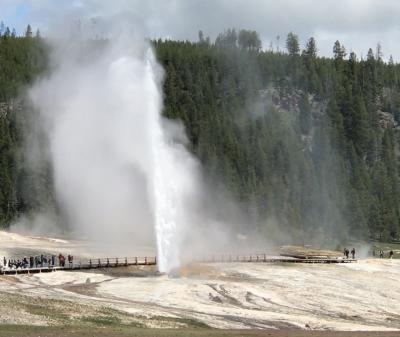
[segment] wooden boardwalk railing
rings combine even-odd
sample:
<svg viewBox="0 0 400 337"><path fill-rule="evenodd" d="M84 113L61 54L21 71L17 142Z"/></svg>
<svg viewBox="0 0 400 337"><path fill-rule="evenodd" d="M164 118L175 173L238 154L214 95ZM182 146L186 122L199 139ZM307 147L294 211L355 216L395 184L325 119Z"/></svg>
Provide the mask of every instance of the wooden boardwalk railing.
<svg viewBox="0 0 400 337"><path fill-rule="evenodd" d="M214 255L209 255L194 259L195 262L204 263L212 263L235 262L253 262L276 263L350 263L355 262L358 260L349 258L349 259L329 257L315 256L294 257L288 256L275 256L271 257L266 254L245 254L241 255L233 254L218 254Z"/></svg>
<svg viewBox="0 0 400 337"><path fill-rule="evenodd" d="M0 274L5 275L22 274L37 273L46 272L50 272L62 270L83 270L103 268L112 268L126 266L139 266L156 265L157 261L156 257L125 257L121 258L97 258L85 260L74 260L71 264L66 261L64 266L57 265L45 264L41 266L30 268L25 268L11 269L7 268L1 270Z"/></svg>

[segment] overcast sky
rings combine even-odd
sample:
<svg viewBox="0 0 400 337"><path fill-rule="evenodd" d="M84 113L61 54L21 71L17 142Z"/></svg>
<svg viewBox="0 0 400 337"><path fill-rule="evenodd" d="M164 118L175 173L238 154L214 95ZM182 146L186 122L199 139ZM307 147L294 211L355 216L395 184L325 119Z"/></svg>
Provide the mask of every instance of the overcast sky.
<svg viewBox="0 0 400 337"><path fill-rule="evenodd" d="M55 28L54 23L92 18L108 18L122 13L145 31L147 36L154 38L164 38L197 40L199 30L214 39L219 32L231 27L256 30L260 35L265 49L271 42L276 49L278 34L280 38L280 47L283 48L288 31L293 31L299 35L302 47L310 36L315 36L320 55L331 56L333 44L337 39L346 46L346 50L356 52L359 57L366 54L369 47L375 48L378 41L382 44L384 57L388 58L392 54L395 59L400 61L400 0L395 0L0 0L0 18L5 24L16 28L18 32L22 31L28 22L35 28L39 28L46 36Z"/></svg>

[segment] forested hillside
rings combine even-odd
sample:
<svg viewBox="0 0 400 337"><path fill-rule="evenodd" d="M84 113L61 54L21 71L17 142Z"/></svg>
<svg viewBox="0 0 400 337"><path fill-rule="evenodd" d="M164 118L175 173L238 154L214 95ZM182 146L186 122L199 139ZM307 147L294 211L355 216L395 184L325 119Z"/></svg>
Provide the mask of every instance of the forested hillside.
<svg viewBox="0 0 400 337"><path fill-rule="evenodd" d="M400 97L399 66L391 61L384 63L380 46L375 51L369 50L366 59L361 60L353 53L347 54L345 48L338 41L334 44L332 58L318 57L316 41L311 37L302 51L296 34L288 34L286 51L263 50L257 32L228 30L212 42L200 32L198 42L153 41L156 54L165 71L164 93L166 118L182 120L186 128L191 151L200 159L209 184L223 186L247 215L252 227L262 235L289 233L296 242L309 242L313 237L330 243L334 238L399 239L400 225L399 139ZM44 168L39 180L27 170L23 157L24 132L29 126L29 106L22 98L23 88L30 84L38 74L45 71L47 62L45 41L38 36L15 37L9 31L0 37L0 223L5 227L19 215L43 207L34 197L43 194L51 194L51 170Z"/></svg>

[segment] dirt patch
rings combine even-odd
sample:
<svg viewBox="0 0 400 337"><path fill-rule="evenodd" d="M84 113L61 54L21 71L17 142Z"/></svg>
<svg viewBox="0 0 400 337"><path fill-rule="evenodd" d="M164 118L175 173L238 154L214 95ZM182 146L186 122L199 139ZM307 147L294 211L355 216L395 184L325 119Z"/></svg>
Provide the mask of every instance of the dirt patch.
<svg viewBox="0 0 400 337"><path fill-rule="evenodd" d="M205 278L218 275L218 272L215 267L205 264L196 263L192 263L181 267L177 272L177 275L181 277L194 277L199 278L197 277Z"/></svg>
<svg viewBox="0 0 400 337"><path fill-rule="evenodd" d="M158 271L156 266L152 265L147 266L125 266L109 268L101 268L93 270L89 270L88 272L99 273L110 276L117 277L156 277L162 275Z"/></svg>

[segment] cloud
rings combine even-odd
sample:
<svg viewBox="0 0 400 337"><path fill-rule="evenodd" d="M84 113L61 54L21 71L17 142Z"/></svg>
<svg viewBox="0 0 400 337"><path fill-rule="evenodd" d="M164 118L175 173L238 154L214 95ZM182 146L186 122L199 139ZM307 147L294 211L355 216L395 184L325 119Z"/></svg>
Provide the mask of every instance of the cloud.
<svg viewBox="0 0 400 337"><path fill-rule="evenodd" d="M14 13L13 9L24 4L28 9L25 18L32 24L45 30L60 18L67 11L71 20L78 18L116 15L121 11L127 13L140 22L149 36L155 38L167 38L196 40L199 29L212 38L225 29L231 27L253 29L259 32L266 48L271 42L276 46L276 37L280 35L280 43L282 48L287 33L292 30L298 34L303 46L311 35L316 37L321 55L331 56L334 41L338 39L346 46L360 55L366 53L369 47L374 48L377 42L381 42L385 55L393 54L396 59L400 59L400 47L396 42L400 36L400 28L398 18L400 11L400 2L396 0L285 0L151 0L129 0L100 1L96 0L54 0L0 0L0 12Z"/></svg>

